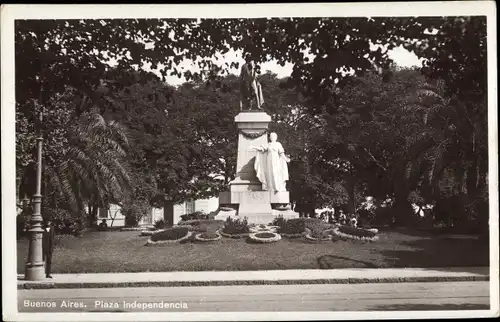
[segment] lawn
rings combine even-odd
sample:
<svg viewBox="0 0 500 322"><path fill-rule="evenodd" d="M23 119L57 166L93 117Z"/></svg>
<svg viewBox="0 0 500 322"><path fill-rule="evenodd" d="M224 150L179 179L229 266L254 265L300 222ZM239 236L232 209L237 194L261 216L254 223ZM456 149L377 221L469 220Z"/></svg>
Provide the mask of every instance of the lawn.
<svg viewBox="0 0 500 322"><path fill-rule="evenodd" d="M86 232L83 237L78 238L67 236L63 238L59 236L53 259L53 273L177 271L271 270L278 269L351 268L418 267L427 268L467 266L488 266L489 251L487 243L474 236L458 235L443 235L405 230L380 231L380 240L370 243L364 243L357 241L332 241L317 243L299 239L291 239L283 238L280 242L269 244L251 244L242 239L224 239L213 243L196 243L192 242L148 247L144 246L148 237L140 237L138 232ZM18 273L23 273L28 250L28 241L24 239L17 243L17 253Z"/></svg>

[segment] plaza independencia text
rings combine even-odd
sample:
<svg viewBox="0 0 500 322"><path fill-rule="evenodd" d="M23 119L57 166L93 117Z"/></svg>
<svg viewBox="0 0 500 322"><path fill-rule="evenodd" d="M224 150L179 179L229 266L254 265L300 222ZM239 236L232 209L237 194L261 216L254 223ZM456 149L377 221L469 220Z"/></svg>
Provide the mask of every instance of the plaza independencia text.
<svg viewBox="0 0 500 322"><path fill-rule="evenodd" d="M118 301L108 301L96 300L93 304L94 308L109 309L115 309L119 308L126 309L140 309L144 310L149 309L188 309L187 303L183 302L167 302L163 301L153 302L128 301L124 300L120 302ZM42 301L24 300L24 307L51 308L86 308L87 304L83 302L62 300L59 304L54 301Z"/></svg>

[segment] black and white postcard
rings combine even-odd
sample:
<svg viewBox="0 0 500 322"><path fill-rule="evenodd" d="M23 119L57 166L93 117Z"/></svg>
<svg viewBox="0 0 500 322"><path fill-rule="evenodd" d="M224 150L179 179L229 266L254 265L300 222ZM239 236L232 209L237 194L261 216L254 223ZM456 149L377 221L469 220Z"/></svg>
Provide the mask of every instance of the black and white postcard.
<svg viewBox="0 0 500 322"><path fill-rule="evenodd" d="M486 317L499 317L497 58L495 2L489 1L285 4L119 5L3 5L1 9L3 319L7 321L138 321L196 321L347 320Z"/></svg>

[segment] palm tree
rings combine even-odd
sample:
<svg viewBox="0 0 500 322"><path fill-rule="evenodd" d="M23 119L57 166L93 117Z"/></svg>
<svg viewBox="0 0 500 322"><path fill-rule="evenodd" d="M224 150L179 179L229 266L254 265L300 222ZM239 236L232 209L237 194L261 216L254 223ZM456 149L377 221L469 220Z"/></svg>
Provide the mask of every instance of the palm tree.
<svg viewBox="0 0 500 322"><path fill-rule="evenodd" d="M464 206L470 209L468 214L478 216L477 212L487 204L487 174L488 166L486 102L482 103L463 102L455 97L447 98L444 93L444 82L438 82L434 85L428 84L418 92L414 111L420 111L433 142L418 159L411 160L408 165L419 169L423 180L422 184L430 185L432 195L439 198L445 194L459 196L464 199Z"/></svg>
<svg viewBox="0 0 500 322"><path fill-rule="evenodd" d="M127 133L121 125L111 120L107 120L95 109L80 109L89 111L80 115L76 121L74 117L75 104L92 104L90 100L85 97L80 100L75 99L74 92L69 88L65 94L57 96L51 100L44 125L46 129L44 152L43 189L43 212L54 217L71 217L80 219L88 211L90 221L95 222L97 216L98 208L110 201L118 202L123 200L132 192L133 182L126 157L126 151L128 144ZM32 185L32 178L25 178L24 185ZM51 119L51 115L58 115L57 120Z"/></svg>

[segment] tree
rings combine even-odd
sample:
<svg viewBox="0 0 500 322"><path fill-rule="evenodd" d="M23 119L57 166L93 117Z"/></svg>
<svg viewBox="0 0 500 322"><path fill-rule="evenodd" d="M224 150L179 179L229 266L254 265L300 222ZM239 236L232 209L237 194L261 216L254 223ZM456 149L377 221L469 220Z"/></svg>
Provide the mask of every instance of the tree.
<svg viewBox="0 0 500 322"><path fill-rule="evenodd" d="M101 115L90 109L79 117L76 122L65 105L84 104L89 102L75 102L71 88L67 88L65 93L54 97L49 101L50 107L42 124L37 123L42 129L47 139L44 143L45 150L42 191L44 196L44 205L46 213L55 213L61 210L74 217L82 216L90 207L91 223L96 220L97 210L104 200L123 200L130 191L133 184L130 175L125 159L128 142L126 132L118 123L104 119ZM18 127L18 142L22 149L17 155L20 179L19 194L33 195L35 185L33 173L36 165L34 158L28 158L35 145L32 136L26 132L24 127ZM33 109L23 109L19 111L32 111L27 115L22 113L18 114L20 124L25 124L27 118L39 113L39 104L35 100Z"/></svg>

